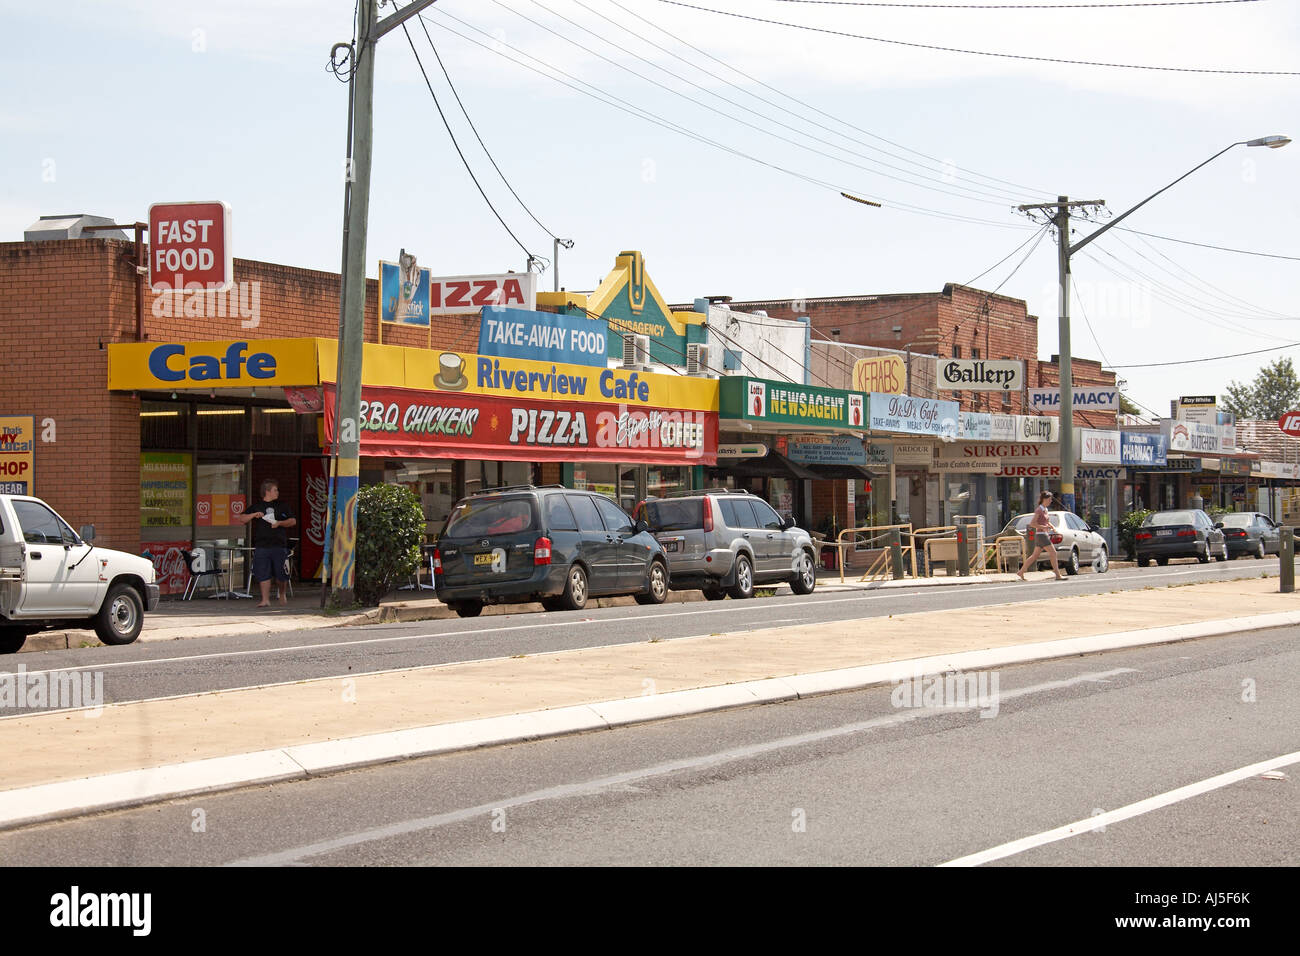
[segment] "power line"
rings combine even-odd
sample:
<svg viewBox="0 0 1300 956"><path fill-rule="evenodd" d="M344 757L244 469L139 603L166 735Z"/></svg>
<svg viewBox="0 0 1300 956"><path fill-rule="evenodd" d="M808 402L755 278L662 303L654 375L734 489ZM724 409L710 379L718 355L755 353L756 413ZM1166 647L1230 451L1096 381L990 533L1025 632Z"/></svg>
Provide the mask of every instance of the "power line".
<svg viewBox="0 0 1300 956"><path fill-rule="evenodd" d="M721 11L676 0L656 0L658 2L707 13L800 30L911 48L1015 60L1136 70L1222 75L1289 76L1300 76L1300 72L1288 71L1235 70L1183 67L1173 67L1076 60L966 49L891 39L780 21L727 11Z"/></svg>
<svg viewBox="0 0 1300 956"><path fill-rule="evenodd" d="M401 25L431 96L456 150L475 185L491 211L515 242L525 253L531 262L536 258L513 232L492 203L475 175L458 143L439 102L404 21Z"/></svg>
<svg viewBox="0 0 1300 956"><path fill-rule="evenodd" d="M606 93L566 71L525 52L440 8L435 8L435 12L479 34L490 37L494 44L507 48L573 81L568 82L518 60L445 24L436 24L441 28L512 63L637 118L728 153L836 193L850 190L861 193L862 189L835 184L744 152L688 129L610 93ZM941 211L890 200L889 209L953 221L992 226L997 228L1022 230L1023 226L955 213Z"/></svg>
<svg viewBox="0 0 1300 956"><path fill-rule="evenodd" d="M1300 347L1300 341L1288 345L1211 357L1165 362L1108 366L1111 370L1162 367L1213 362L1222 360L1281 351L1291 348Z"/></svg>
<svg viewBox="0 0 1300 956"><path fill-rule="evenodd" d="M479 134L477 129L466 109L432 40L427 27L421 17L419 21L422 29L449 86L466 120L484 152L507 188L524 210L543 231L553 239L559 238L541 222L526 205L503 173Z"/></svg>
<svg viewBox="0 0 1300 956"><path fill-rule="evenodd" d="M1294 256L1245 250L1217 245L1197 242L1144 232L1126 227L1116 226L1116 231L1122 231L1171 242L1238 254L1292 261L1300 261L1300 256Z"/></svg>
<svg viewBox="0 0 1300 956"><path fill-rule="evenodd" d="M799 3L809 5L936 10L1056 10L1079 9L1113 9L1203 6L1261 2L1261 0L1164 0L1157 2L1077 3L1043 4L936 4L874 2L860 2L856 0L773 0L773 2Z"/></svg>
<svg viewBox="0 0 1300 956"><path fill-rule="evenodd" d="M685 58L614 19L592 8L580 0L574 0L575 4L597 17L711 78L724 84L771 107L786 113L804 123L882 154L912 165L926 174L932 171L903 156L899 156L831 128L750 91L731 80L701 66L695 61ZM808 135L803 131L713 92L705 87L686 79L643 57L636 57L664 72L730 104L801 135ZM817 141L870 162L901 172L909 176L920 178L922 175L905 168L886 163L819 137L811 137ZM989 191L972 186L966 187L958 186L972 193L1000 200L999 204L1015 198L1014 194L1007 190ZM941 188L922 183L923 188L932 188L937 191L949 193ZM582 27L586 32L603 39L592 31ZM964 178L953 175L950 179L954 181Z"/></svg>
<svg viewBox="0 0 1300 956"><path fill-rule="evenodd" d="M711 54L666 30L657 24L624 6L616 0L608 1L624 12L708 59L744 78L810 111L879 141L937 164L943 169L949 166L948 162L895 142L833 115L781 90ZM953 164L951 168L991 182L1012 187L1020 193L1037 193L1048 194L1050 191L990 176ZM890 156L908 162L905 158L884 150L878 150ZM773 103L778 108L797 116L801 115ZM752 93L750 95L765 102L771 102ZM880 148L861 143L869 148Z"/></svg>
<svg viewBox="0 0 1300 956"><path fill-rule="evenodd" d="M604 55L498 0L491 0L494 4L610 65L675 96L738 124L820 157L911 186L927 189L967 201L1007 208L1010 202L1004 198L978 198L926 183L915 183L831 154L816 147L773 131L765 126L751 122L673 88ZM899 168L866 157L728 99L676 74L554 11L538 0L529 0L537 7L624 53L678 80L805 138L819 142L891 169ZM986 197L994 194L977 191ZM905 169L900 171L913 175Z"/></svg>

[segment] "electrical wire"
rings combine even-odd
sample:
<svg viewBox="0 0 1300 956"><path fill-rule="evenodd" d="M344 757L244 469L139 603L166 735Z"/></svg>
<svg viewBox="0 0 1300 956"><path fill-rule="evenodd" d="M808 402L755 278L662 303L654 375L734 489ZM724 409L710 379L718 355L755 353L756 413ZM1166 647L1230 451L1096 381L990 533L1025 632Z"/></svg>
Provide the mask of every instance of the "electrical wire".
<svg viewBox="0 0 1300 956"><path fill-rule="evenodd" d="M744 152L685 128L612 94L606 93L567 72L521 50L439 8L434 12L490 39L495 43L574 81L568 82L518 60L445 24L435 24L441 28L514 64L635 117L732 155L801 180L809 184L838 193L842 191L864 192L854 187L835 184ZM957 222L984 225L1004 229L1022 230L1026 228L1017 224L946 212L890 200L889 209Z"/></svg>
<svg viewBox="0 0 1300 956"><path fill-rule="evenodd" d="M1203 243L1145 232L1121 226L1116 226L1114 231L1121 231L1166 241L1208 249L1245 255L1293 261L1300 261L1300 256L1277 254L1246 250L1211 244Z"/></svg>
<svg viewBox="0 0 1300 956"><path fill-rule="evenodd" d="M722 101L793 132L867 161L915 178L924 178L919 174L906 168L887 163L817 136L732 100L665 68L651 60L631 52L589 29L550 10L536 0L530 1L601 40L607 42L666 74ZM805 123L885 155L894 156L889 152L836 131L825 125L809 119L753 93L730 80L704 68L697 63L687 59L587 5L581 0L572 0L575 4L595 16L704 74L768 105L791 115ZM992 203L1000 206L1008 202L1020 202L1020 195L1005 190L991 191L973 185L966 187L958 186L974 195L985 196L997 201ZM951 195L960 195L923 181L919 183L907 183ZM918 164L903 157L893 157L921 168ZM838 157L827 157L842 162ZM961 177L952 176L954 182Z"/></svg>
<svg viewBox="0 0 1300 956"><path fill-rule="evenodd" d="M1219 5L1262 2L1262 0L1165 0L1142 2L1033 4L949 4L939 3L931 4L884 2L862 2L858 0L773 0L773 2L799 3L809 5L852 7L887 8L934 10L1044 10L1153 8Z"/></svg>
<svg viewBox="0 0 1300 956"><path fill-rule="evenodd" d="M1300 342L1295 342L1287 345L1210 357L1164 362L1136 364L1115 365L1108 367L1112 370L1177 366L1182 365L1205 363L1274 352L1300 347Z"/></svg>
<svg viewBox="0 0 1300 956"><path fill-rule="evenodd" d="M911 48L1013 60L1121 69L1217 75L1286 76L1300 76L1300 72L1289 71L1236 70L1183 67L1173 67L1078 60L966 49L898 40L792 23L699 6L678 0L656 0L661 3L707 13L800 30Z"/></svg>
<svg viewBox="0 0 1300 956"><path fill-rule="evenodd" d="M421 17L419 22L448 84L466 120L484 152L507 188L524 210L543 231L554 240L559 238L542 223L523 201L502 171L484 142L466 109L433 42L427 27Z"/></svg>
<svg viewBox="0 0 1300 956"><path fill-rule="evenodd" d="M404 21L401 26L409 44L439 114L457 152L476 187L494 215L515 242L531 261L537 258L513 232L492 203L483 188L460 147L439 102Z"/></svg>
<svg viewBox="0 0 1300 956"><path fill-rule="evenodd" d="M616 0L607 1L624 12L713 62L754 83L796 104L805 110L822 116L871 138L925 159L940 166L940 172L950 168L990 182L1013 187L1017 195L1032 194L1050 194L1050 191L982 174L916 150L871 132L850 122L837 117L775 87L673 34L657 24L624 6ZM909 162L913 161L857 140L853 140L902 161ZM795 116L802 116L751 92L750 95ZM829 127L821 127L832 132Z"/></svg>
<svg viewBox="0 0 1300 956"><path fill-rule="evenodd" d="M1009 201L969 196L940 187L923 183L914 183L846 159L832 155L816 147L773 131L763 126L733 115L710 104L673 88L610 58L530 17L498 0L490 0L496 5L606 63L675 96L733 122L815 155L867 172L914 187L928 189L966 201L1007 208ZM529 1L556 17L594 36L618 50L670 75L679 80L742 109L748 109L668 70L562 15L556 13L538 0ZM761 114L756 114L773 123L802 136L847 151L826 140Z"/></svg>

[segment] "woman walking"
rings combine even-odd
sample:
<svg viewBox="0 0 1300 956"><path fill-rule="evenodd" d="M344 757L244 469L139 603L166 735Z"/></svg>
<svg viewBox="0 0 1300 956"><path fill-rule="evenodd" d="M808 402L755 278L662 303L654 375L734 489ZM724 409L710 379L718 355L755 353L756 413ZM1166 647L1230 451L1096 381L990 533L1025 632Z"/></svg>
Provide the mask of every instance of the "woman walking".
<svg viewBox="0 0 1300 956"><path fill-rule="evenodd" d="M1048 514L1048 508L1053 498L1053 493L1046 490L1040 493L1038 505L1028 526L1033 535L1034 547L1017 574L1020 580L1025 581L1025 571L1035 566L1041 553L1045 550L1048 554L1053 571L1057 580L1064 579L1059 570L1056 550L1050 538L1053 530Z"/></svg>

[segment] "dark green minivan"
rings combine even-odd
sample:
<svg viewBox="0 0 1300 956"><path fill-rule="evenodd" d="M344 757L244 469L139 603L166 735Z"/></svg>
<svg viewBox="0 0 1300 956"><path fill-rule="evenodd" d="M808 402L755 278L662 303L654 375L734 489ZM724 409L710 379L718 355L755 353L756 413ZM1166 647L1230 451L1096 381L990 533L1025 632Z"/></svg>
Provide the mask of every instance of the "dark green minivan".
<svg viewBox="0 0 1300 956"><path fill-rule="evenodd" d="M669 567L661 545L641 522L634 522L614 501L601 494L555 486L520 485L494 489L467 497L456 503L439 536L433 558L437 597L463 617L478 616L486 604L540 601L547 610L582 609L590 597L633 594L639 604L659 604L665 600L669 589Z"/></svg>

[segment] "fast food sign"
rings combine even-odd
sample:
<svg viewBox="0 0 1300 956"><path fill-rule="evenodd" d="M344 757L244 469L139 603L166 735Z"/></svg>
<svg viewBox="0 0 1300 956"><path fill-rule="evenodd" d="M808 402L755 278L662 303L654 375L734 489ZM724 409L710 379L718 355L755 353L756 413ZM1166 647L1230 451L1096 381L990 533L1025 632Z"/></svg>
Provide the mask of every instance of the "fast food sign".
<svg viewBox="0 0 1300 956"><path fill-rule="evenodd" d="M231 241L231 208L222 201L155 203L149 208L149 230L150 244L148 253L150 286L155 293L196 289L217 292L228 290L233 283L233 249Z"/></svg>

